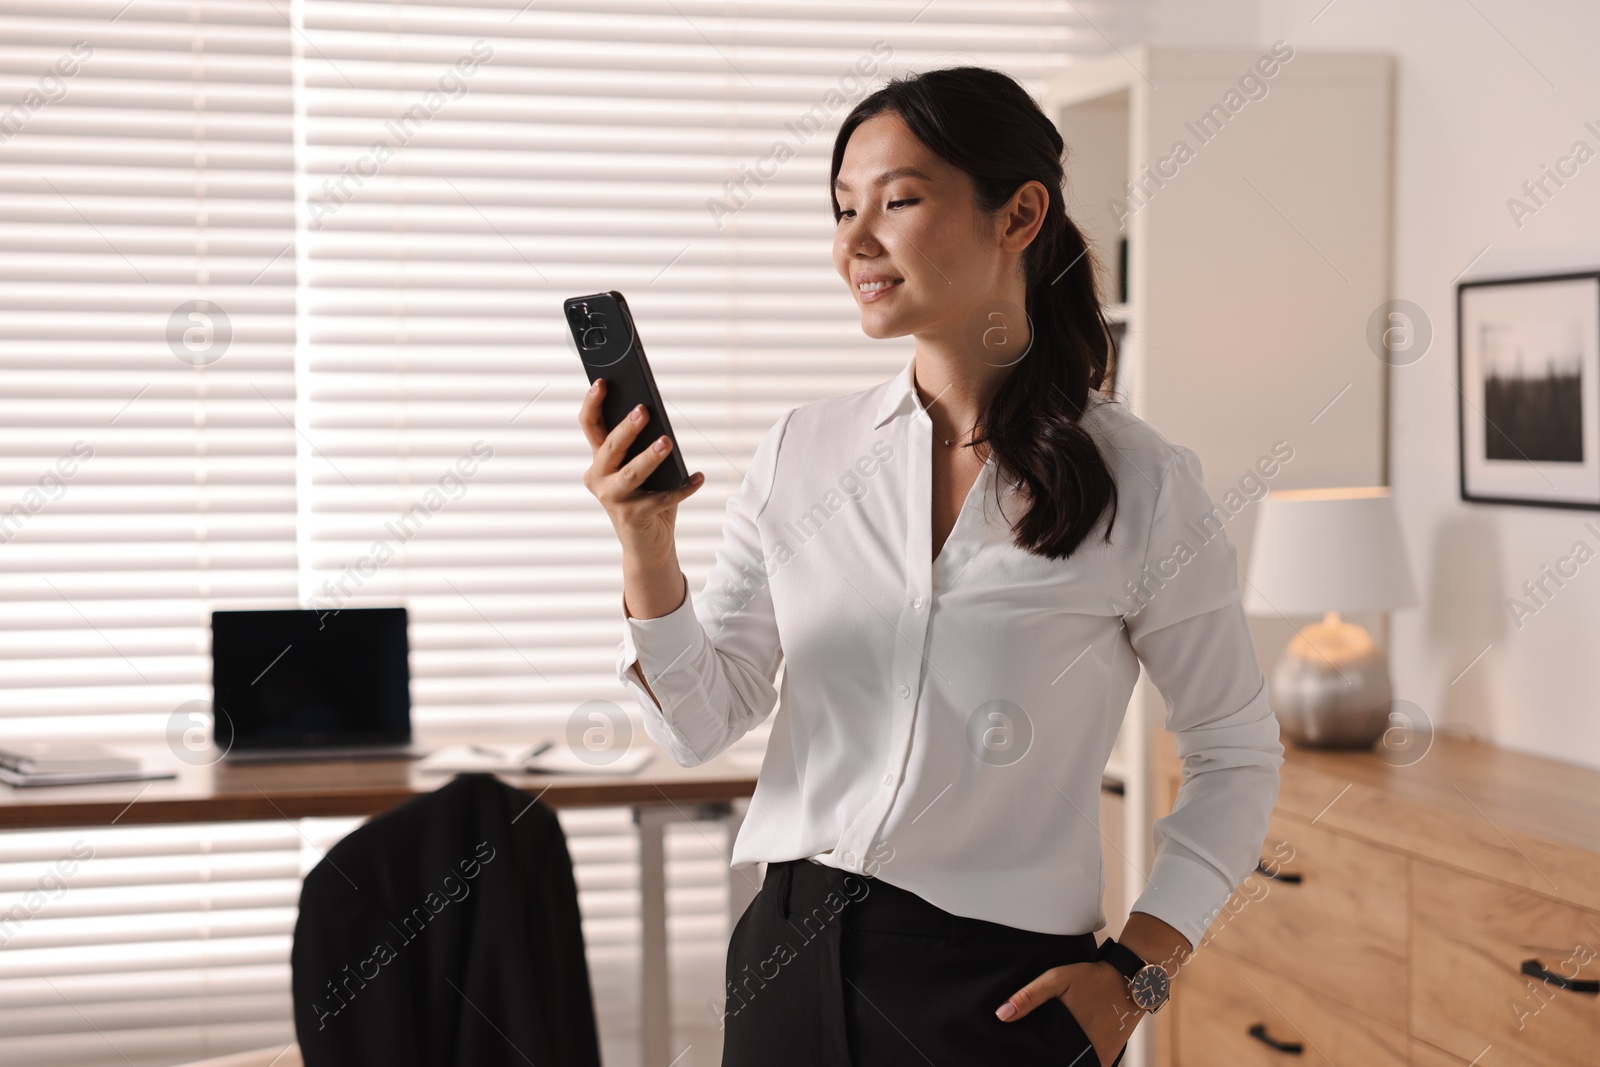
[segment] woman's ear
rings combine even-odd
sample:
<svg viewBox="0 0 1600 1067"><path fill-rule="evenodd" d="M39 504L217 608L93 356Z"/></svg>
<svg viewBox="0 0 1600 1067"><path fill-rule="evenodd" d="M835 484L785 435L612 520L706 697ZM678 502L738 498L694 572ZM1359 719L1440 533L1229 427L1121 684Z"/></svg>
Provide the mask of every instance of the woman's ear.
<svg viewBox="0 0 1600 1067"><path fill-rule="evenodd" d="M1024 251L1033 240L1042 226L1049 206L1049 192L1043 184L1036 180L1029 180L1020 186L1000 213L1001 227L1000 233L1001 247L1004 251L1015 254Z"/></svg>

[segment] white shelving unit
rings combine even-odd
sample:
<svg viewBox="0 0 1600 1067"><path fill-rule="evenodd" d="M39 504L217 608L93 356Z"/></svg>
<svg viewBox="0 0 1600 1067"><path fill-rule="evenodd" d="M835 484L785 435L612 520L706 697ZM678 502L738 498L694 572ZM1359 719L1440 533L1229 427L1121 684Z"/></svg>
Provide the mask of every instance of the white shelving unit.
<svg viewBox="0 0 1600 1067"><path fill-rule="evenodd" d="M1367 322L1389 297L1393 62L1385 55L1274 49L1204 49L1145 46L1074 64L1054 77L1043 102L1068 144L1067 210L1091 240L1111 318L1126 325L1114 391L1136 414L1201 457L1210 494L1227 520L1227 536L1239 549L1242 583L1254 518L1251 506L1267 489L1386 484L1387 365L1367 346ZM1157 816L1160 745L1175 766L1176 749L1163 727L1165 702L1142 672L1108 770L1124 781L1122 893L1129 904L1142 889L1152 856L1151 824ZM1129 1067L1179 1062L1147 1025L1136 1031L1123 1062ZM1284 620L1251 624L1264 663L1270 663L1294 629ZM1281 440L1293 447L1293 458L1265 478L1259 465ZM1126 295L1118 290L1118 251L1127 241Z"/></svg>

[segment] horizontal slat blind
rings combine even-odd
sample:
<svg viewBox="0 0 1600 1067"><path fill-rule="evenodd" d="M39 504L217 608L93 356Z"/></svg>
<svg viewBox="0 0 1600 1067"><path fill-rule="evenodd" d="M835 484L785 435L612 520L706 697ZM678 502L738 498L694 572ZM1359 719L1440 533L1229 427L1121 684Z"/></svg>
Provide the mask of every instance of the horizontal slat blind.
<svg viewBox="0 0 1600 1067"><path fill-rule="evenodd" d="M1100 7L1064 2L847 4L647 2L401 4L305 0L306 216L305 337L312 464L307 598L325 607L404 602L412 609L414 690L421 722L562 720L585 700L622 697L610 672L620 625L619 549L605 515L580 482L590 454L575 420L585 379L564 338L563 297L616 288L629 298L689 467L706 471L707 484L679 513L680 557L695 589L713 557L725 504L760 436L786 407L889 377L910 349L867 341L829 259L832 225L825 190L831 134L854 102L893 72L965 61L1006 68L1037 93L1042 72L1102 43L1078 12Z"/></svg>
<svg viewBox="0 0 1600 1067"><path fill-rule="evenodd" d="M293 1040L289 955L301 878L359 818L0 833L0 1063L38 1065L163 1065ZM637 839L627 810L579 809L559 813L576 871L587 955L602 1025L613 1042L637 1028L640 917ZM704 1023L703 999L715 992L726 935L727 875L721 827L709 824L675 824L667 830L669 940L675 961L689 963L700 982L684 999L693 1022Z"/></svg>
<svg viewBox="0 0 1600 1067"><path fill-rule="evenodd" d="M826 175L832 132L856 99L893 73L966 62L1003 68L1037 93L1047 70L1103 47L1109 0L894 0L881 4L635 0L437 3L284 0L0 0L0 605L0 736L159 734L174 708L208 695L208 616L214 607L406 604L412 610L413 691L419 723L551 723L591 698L627 703L610 670L621 623L616 538L580 478L589 453L574 420L584 379L562 335L561 298L614 287L629 296L690 465L709 479L679 517L681 560L697 590L718 544L723 510L760 435L787 406L882 381L910 350L867 341L830 262ZM300 877L354 820L0 835L0 910L25 902L77 840L95 855L0 945L0 1063L155 1066L289 1040L288 954ZM562 813L576 865L592 975L607 1040L636 1025L637 846L625 811ZM688 1015L719 994L726 868L716 828L674 826L667 835L673 958L696 966ZM232 332L224 350L182 306L197 299Z"/></svg>
<svg viewBox="0 0 1600 1067"><path fill-rule="evenodd" d="M296 593L294 152L290 28L270 0L193 3L0 0L0 429L0 736L159 735L176 708L208 697L207 619L214 607L293 603ZM0 834L0 917L0 999L0 1062L33 1065L168 1064L291 1039L287 956L300 877L316 858L294 824L282 823Z"/></svg>
<svg viewBox="0 0 1600 1067"><path fill-rule="evenodd" d="M110 0L0 0L0 437L0 735L118 732L157 736L178 705L209 696L206 627L210 609L246 602L289 601L295 595L294 218L289 28L270 0L186 3Z"/></svg>
<svg viewBox="0 0 1600 1067"><path fill-rule="evenodd" d="M293 1040L288 959L301 879L328 846L359 822L353 819L316 820L15 832L0 835L0 1063L36 1065L167 1064Z"/></svg>

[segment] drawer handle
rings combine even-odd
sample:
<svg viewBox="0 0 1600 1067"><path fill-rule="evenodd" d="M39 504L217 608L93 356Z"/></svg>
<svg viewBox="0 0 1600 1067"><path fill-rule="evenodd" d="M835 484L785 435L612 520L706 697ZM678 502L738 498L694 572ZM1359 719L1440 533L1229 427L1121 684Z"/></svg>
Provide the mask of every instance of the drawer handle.
<svg viewBox="0 0 1600 1067"><path fill-rule="evenodd" d="M1273 872L1267 869L1263 861L1258 861L1256 872L1267 878L1293 884L1299 884L1304 876L1298 873L1282 871Z"/></svg>
<svg viewBox="0 0 1600 1067"><path fill-rule="evenodd" d="M1521 967L1522 974L1540 979L1548 983L1574 992L1590 994L1600 994L1600 980L1590 980L1572 979L1545 969L1538 959L1529 959L1522 962Z"/></svg>
<svg viewBox="0 0 1600 1067"><path fill-rule="evenodd" d="M1276 1040L1267 1033L1264 1025L1259 1023L1251 1026L1248 1032L1250 1036L1276 1050L1293 1055L1303 1055L1303 1045L1297 1042L1284 1042Z"/></svg>

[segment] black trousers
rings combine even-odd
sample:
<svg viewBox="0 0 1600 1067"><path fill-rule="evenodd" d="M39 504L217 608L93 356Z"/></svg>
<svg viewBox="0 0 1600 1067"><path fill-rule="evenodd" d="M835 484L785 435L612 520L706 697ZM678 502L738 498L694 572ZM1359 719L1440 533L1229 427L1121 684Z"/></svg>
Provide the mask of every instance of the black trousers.
<svg viewBox="0 0 1600 1067"><path fill-rule="evenodd" d="M1008 996L1051 967L1094 959L1097 942L1093 934L1050 935L952 914L903 889L875 879L804 860L768 864L765 883L732 932L727 956L723 1067L977 1067L1047 1065L1054 1067L1104 1067L1070 1010L1054 997L1020 1020L1003 1024L993 1012ZM1122 1063L1121 1051L1109 1067Z"/></svg>

